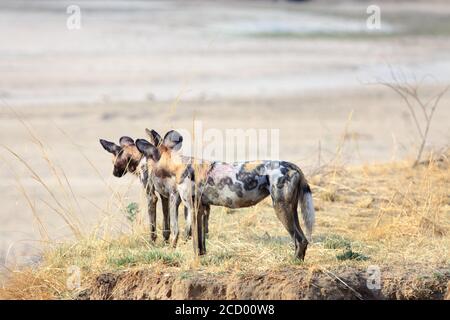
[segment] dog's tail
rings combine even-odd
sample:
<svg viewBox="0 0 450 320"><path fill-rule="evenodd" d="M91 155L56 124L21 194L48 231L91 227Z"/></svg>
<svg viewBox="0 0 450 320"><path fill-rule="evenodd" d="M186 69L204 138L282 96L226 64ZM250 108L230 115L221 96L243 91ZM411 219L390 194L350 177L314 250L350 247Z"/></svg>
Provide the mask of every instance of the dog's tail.
<svg viewBox="0 0 450 320"><path fill-rule="evenodd" d="M299 203L301 207L302 217L305 225L306 233L307 241L311 241L312 233L315 221L315 211L313 203L312 193L310 187L302 173L302 175L299 184Z"/></svg>

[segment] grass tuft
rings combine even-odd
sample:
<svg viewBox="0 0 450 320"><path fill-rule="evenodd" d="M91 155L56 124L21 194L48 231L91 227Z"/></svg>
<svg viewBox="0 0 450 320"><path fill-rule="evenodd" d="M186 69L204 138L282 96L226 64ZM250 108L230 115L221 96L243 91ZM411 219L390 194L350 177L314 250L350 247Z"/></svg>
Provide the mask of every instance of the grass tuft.
<svg viewBox="0 0 450 320"><path fill-rule="evenodd" d="M181 265L182 261L182 256L180 253L174 252L173 253L163 252L159 250L149 250L151 251L144 252L142 256L142 257L145 262L150 264L156 261L160 261L164 263L165 265L170 266L177 267Z"/></svg>
<svg viewBox="0 0 450 320"><path fill-rule="evenodd" d="M323 245L325 249L331 249L350 248L351 246L351 241L339 235L329 235L331 236L327 236L323 242Z"/></svg>
<svg viewBox="0 0 450 320"><path fill-rule="evenodd" d="M134 222L136 219L137 215L139 211L139 207L138 203L134 202L130 202L125 209L125 215L128 221L130 222Z"/></svg>
<svg viewBox="0 0 450 320"><path fill-rule="evenodd" d="M205 257L201 260L201 264L204 266L210 266L212 265L219 266L223 264L228 260L232 259L233 258L233 254L229 252L220 252L213 255L210 255Z"/></svg>
<svg viewBox="0 0 450 320"><path fill-rule="evenodd" d="M349 260L364 261L369 260L369 257L363 254L356 252L349 248L345 250L344 251L344 252L335 256L340 261Z"/></svg>

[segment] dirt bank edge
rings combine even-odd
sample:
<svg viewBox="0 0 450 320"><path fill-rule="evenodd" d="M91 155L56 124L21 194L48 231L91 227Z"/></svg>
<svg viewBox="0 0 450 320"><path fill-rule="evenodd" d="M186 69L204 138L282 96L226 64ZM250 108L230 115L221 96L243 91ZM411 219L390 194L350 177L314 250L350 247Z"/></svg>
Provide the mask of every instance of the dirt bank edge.
<svg viewBox="0 0 450 320"><path fill-rule="evenodd" d="M88 299L95 300L102 299L192 299L285 299L289 300L310 299L442 299L448 294L447 285L450 279L449 269L428 275L413 273L406 271L383 271L381 275L381 282L380 289L368 289L368 275L366 270L345 267L337 270L290 268L282 270L245 274L240 273L210 274L199 272L158 273L143 269L100 274L84 289L76 294L74 298L83 300Z"/></svg>

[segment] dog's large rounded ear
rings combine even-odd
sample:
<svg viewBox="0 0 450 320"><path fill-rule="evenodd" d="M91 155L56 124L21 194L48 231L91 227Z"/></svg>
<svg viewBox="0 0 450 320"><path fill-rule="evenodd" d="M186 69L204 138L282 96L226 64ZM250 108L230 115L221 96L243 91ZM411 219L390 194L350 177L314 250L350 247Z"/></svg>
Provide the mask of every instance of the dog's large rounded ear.
<svg viewBox="0 0 450 320"><path fill-rule="evenodd" d="M145 130L147 134L150 139L150 141L153 145L157 147L162 143L162 139L160 135L154 130L149 130L147 127Z"/></svg>
<svg viewBox="0 0 450 320"><path fill-rule="evenodd" d="M167 132L163 140L163 145L164 145L168 148L175 151L179 150L182 146L183 137L176 131L172 130L168 132Z"/></svg>
<svg viewBox="0 0 450 320"><path fill-rule="evenodd" d="M120 146L116 145L115 143L111 142L101 139L100 138L100 142L104 149L109 152L115 155L117 155L120 151L121 150Z"/></svg>
<svg viewBox="0 0 450 320"><path fill-rule="evenodd" d="M124 136L120 138L119 141L120 146L125 147L123 146L127 146L134 145L135 144L133 139L127 136Z"/></svg>
<svg viewBox="0 0 450 320"><path fill-rule="evenodd" d="M136 142L137 149L146 157L153 160L154 161L158 161L160 158L160 154L157 148L153 145L144 139L137 139Z"/></svg>

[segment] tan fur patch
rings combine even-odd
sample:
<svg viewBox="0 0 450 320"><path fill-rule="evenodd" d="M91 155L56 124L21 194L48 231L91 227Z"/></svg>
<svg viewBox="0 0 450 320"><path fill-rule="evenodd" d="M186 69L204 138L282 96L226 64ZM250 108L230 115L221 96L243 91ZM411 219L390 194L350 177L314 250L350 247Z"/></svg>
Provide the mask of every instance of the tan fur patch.
<svg viewBox="0 0 450 320"><path fill-rule="evenodd" d="M188 165L192 165L194 170L195 176L197 182L201 181L207 178L207 174L209 170L211 163L203 161L201 162L186 162L186 158L183 159L179 154L173 153L166 147L162 145L158 148L161 157L157 163L155 163L151 160L148 161L149 168L152 168L157 176L159 175L164 176L175 176L177 182L180 181L182 176L186 169Z"/></svg>
<svg viewBox="0 0 450 320"><path fill-rule="evenodd" d="M134 160L138 161L140 160L142 155L141 154L135 145L130 145L132 146L126 146L123 148L123 152L129 155Z"/></svg>
<svg viewBox="0 0 450 320"><path fill-rule="evenodd" d="M206 181L209 170L211 166L211 162L207 162L195 163L195 161L192 165L193 168L195 173L195 180L197 183L201 181Z"/></svg>
<svg viewBox="0 0 450 320"><path fill-rule="evenodd" d="M135 171L139 162L140 162L142 156L141 154L135 145L127 145L122 148L122 150L119 155L115 156L113 156L113 164L118 167L122 170L126 170L127 169L131 172L136 173Z"/></svg>
<svg viewBox="0 0 450 320"><path fill-rule="evenodd" d="M248 162L243 165L243 169L246 171L250 172L256 169L259 165L263 164L263 162L261 161L251 161L253 162Z"/></svg>

